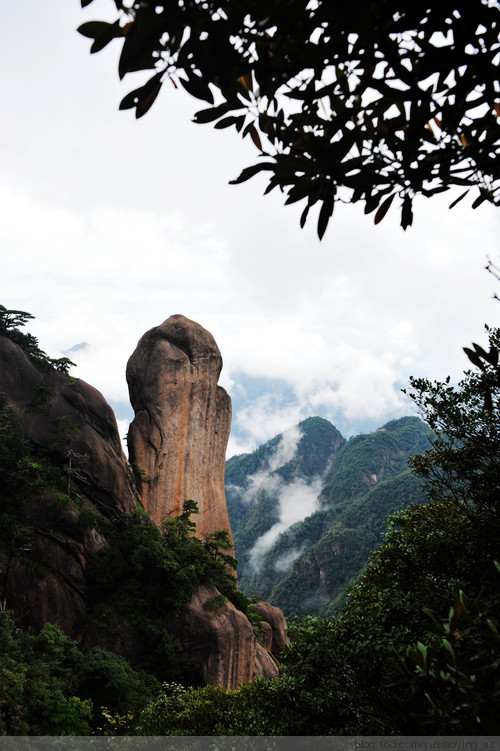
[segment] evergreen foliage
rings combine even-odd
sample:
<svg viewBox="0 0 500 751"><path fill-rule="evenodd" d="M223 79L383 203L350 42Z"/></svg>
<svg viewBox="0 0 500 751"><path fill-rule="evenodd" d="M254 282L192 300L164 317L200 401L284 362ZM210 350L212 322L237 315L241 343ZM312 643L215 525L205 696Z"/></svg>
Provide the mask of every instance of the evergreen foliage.
<svg viewBox="0 0 500 751"><path fill-rule="evenodd" d="M20 347L37 366L41 369L52 367L62 373L67 374L70 366L76 366L68 357L58 358L50 358L39 346L38 339L31 334L20 330L29 320L35 318L32 314L22 311L6 309L4 305L0 305L0 335L10 339Z"/></svg>
<svg viewBox="0 0 500 751"><path fill-rule="evenodd" d="M38 635L25 633L16 628L8 612L2 611L0 618L0 735L37 735L48 736L71 735L90 735L102 721L101 706L112 707L113 711L136 712L158 693L159 685L152 676L133 671L124 659L114 654L95 649L85 654L79 650L76 643L63 634L57 626L46 624Z"/></svg>
<svg viewBox="0 0 500 751"><path fill-rule="evenodd" d="M315 547L315 555L331 556L334 544L363 546L375 542L386 514L399 502L381 546L372 555L339 614L332 618L309 616L290 626L291 643L280 657L281 677L277 680L256 680L228 692L217 686L189 688L178 657L178 646L165 626L168 616L201 583L215 584L221 593L208 606L216 610L227 598L252 618L252 603L236 588L227 536L219 532L202 541L192 537L195 502L186 500L182 513L156 529L141 510L114 520L91 517L108 543L88 564L88 587L94 613L108 613L134 624L146 646L144 662L133 669L121 656L95 648L85 653L56 626L47 623L39 633L24 633L4 608L0 613L0 734L52 736L101 734L154 735L498 735L500 687L500 542L498 512L500 477L498 442L500 427L500 329L489 330L489 352L474 345L471 361L475 366L457 386L420 379L411 380L411 394L432 431L431 447L411 458L415 488L424 482L428 501L405 508L409 477L397 471L415 446L410 430L415 418L389 424L373 438L382 447L387 479L353 499L352 488L342 473L331 502L307 520L312 535L321 532ZM63 493L64 473L48 452L43 454L22 434L14 409L3 400L0 406L0 485L2 489L0 531L4 550L19 551L35 565L37 561L31 548L35 507L57 525L58 515L73 500ZM374 459L371 435L353 442L353 451L366 445L368 458ZM392 443L399 430L401 443Z"/></svg>
<svg viewBox="0 0 500 751"><path fill-rule="evenodd" d="M121 615L138 629L146 646L140 667L161 679L179 680L184 676L179 661L181 647L177 639L169 632L166 622L176 609L188 601L197 587L202 584L211 584L218 588L223 596L236 601L236 578L231 572L236 566L234 559L225 552L229 546L226 532L214 533L205 542L191 536L195 525L189 517L198 510L194 501L185 501L181 516L164 521L161 530L153 525L145 511L138 510L102 524L102 528L108 544L89 561L87 568L87 579L92 606L96 612L102 614L103 626L110 612Z"/></svg>

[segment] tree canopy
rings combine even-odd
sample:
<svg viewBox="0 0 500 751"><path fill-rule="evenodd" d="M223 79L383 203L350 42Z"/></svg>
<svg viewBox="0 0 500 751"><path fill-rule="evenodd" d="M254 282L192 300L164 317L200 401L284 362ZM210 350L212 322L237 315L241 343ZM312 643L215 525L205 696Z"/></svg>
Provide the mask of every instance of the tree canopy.
<svg viewBox="0 0 500 751"><path fill-rule="evenodd" d="M375 212L375 224L381 221L396 198L401 208L401 225L405 229L412 224L414 196L429 196L454 188L462 189L450 206L457 204L472 188L473 209L485 201L500 203L500 168L496 153L500 142L500 88L498 78L500 55L500 5L498 0L441 0L437 3L360 0L338 4L328 0L168 0L113 0L119 15L114 22L93 21L82 24L78 31L93 40L90 52L98 52L116 37L123 41L118 68L120 77L139 71L153 72L146 82L125 96L119 109L135 109L136 118L144 115L153 104L166 80L182 85L191 95L210 104L195 115L196 123L214 123L217 129L232 127L253 140L260 158L232 182L241 183L261 171L270 173L266 193L278 186L286 195L286 204L306 201L300 222L302 227L312 206L319 203L318 234L322 238L337 202L363 202L365 213ZM92 0L81 0L82 8L91 4Z"/></svg>

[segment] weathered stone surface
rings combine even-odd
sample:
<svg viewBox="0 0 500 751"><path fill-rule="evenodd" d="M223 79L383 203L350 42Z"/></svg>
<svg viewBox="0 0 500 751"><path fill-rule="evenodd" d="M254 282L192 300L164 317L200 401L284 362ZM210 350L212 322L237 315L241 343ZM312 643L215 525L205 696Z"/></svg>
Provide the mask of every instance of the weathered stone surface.
<svg viewBox="0 0 500 751"><path fill-rule="evenodd" d="M81 380L76 381L50 367L38 368L15 343L4 337L0 337L0 390L6 402L18 408L17 419L26 437L49 452L55 463L68 465L71 456L72 467L79 475L80 492L87 494L92 501L80 501L92 512L110 519L136 507L136 498L127 462L122 449L115 418L112 410L98 391ZM56 498L46 494L41 497L35 496L26 503L23 522L30 531L28 544L14 546L7 539L0 539L0 588L2 604L14 613L18 623L25 628L40 629L47 621L59 625L71 638L79 638L88 618L88 608L85 573L87 563L105 543L96 531L81 523L79 511L61 507Z"/></svg>
<svg viewBox="0 0 500 751"><path fill-rule="evenodd" d="M228 601L223 598L214 586L205 585L198 588L189 601L176 615L168 625L170 630L179 638L183 646L186 663L192 667L192 683L220 685L225 688L235 688L239 683L249 681L256 677L273 678L280 677L276 663L266 649L258 642L249 620Z"/></svg>
<svg viewBox="0 0 500 751"><path fill-rule="evenodd" d="M258 643L255 658L253 672L253 678L268 678L277 679L279 676L279 671L277 666L271 655L269 653L262 645Z"/></svg>
<svg viewBox="0 0 500 751"><path fill-rule="evenodd" d="M127 460L123 452L114 413L99 391L81 380L75 380L51 368L41 372L15 343L4 337L0 337L0 392L5 393L6 401L19 409L19 421L26 436L37 444L48 449L63 458L71 451L72 466L85 480L94 500L101 504L104 513L114 515L121 511L132 511L136 505L135 492L131 483Z"/></svg>
<svg viewBox="0 0 500 751"><path fill-rule="evenodd" d="M184 500L191 499L198 503L199 515L193 517L196 527L196 535L202 538L216 530L226 530L231 535L224 490L225 455L231 420L231 401L225 390L217 384L223 362L221 354L211 334L198 324L180 315L173 315L161 325L148 331L141 339L127 366L127 380L135 418L130 427L128 438L130 459L146 472L147 482L142 484L142 501L156 525L169 516L181 514Z"/></svg>
<svg viewBox="0 0 500 751"><path fill-rule="evenodd" d="M220 593L214 586L206 585L198 588L189 601L178 613L169 627L181 640L186 658L196 672L200 683L219 685L225 688L234 688L241 682L252 680L257 649L257 641L251 625L246 616L227 601L223 602Z"/></svg>
<svg viewBox="0 0 500 751"><path fill-rule="evenodd" d="M271 651L273 635L273 631L271 625L263 620L259 627L259 632L258 641L264 648L267 652Z"/></svg>
<svg viewBox="0 0 500 751"><path fill-rule="evenodd" d="M112 602L92 613L85 580L88 561L108 542L81 520L82 506L99 517L113 518L136 508L136 494L122 449L113 412L97 389L49 368L39 370L13 342L0 336L0 391L18 410L17 418L27 438L49 451L56 465L71 463L81 478L82 495L75 506L74 496L59 498L53 490L29 500L23 513L31 535L26 547L0 539L0 604L13 611L20 626L37 630L47 622L58 624L68 635L79 640L84 650L99 646L121 654L140 665L146 646L143 633L130 620L113 610ZM132 458L147 470L149 482L143 486L143 500L156 522L180 511L184 500L191 498L199 504L197 534L202 537L221 528L230 532L224 493L224 459L230 424L230 398L217 384L222 362L217 346L208 331L181 316L176 316L143 337L129 364L129 381L136 418L131 430ZM276 663L258 642L247 617L222 598L215 586L200 587L188 603L166 624L183 643L186 666L192 669L196 681L231 688L256 676L275 678L278 674ZM278 609L259 602L255 607L264 619L268 650L277 651L286 638L283 615Z"/></svg>
<svg viewBox="0 0 500 751"><path fill-rule="evenodd" d="M269 647L267 643L263 644L272 654L278 656L284 646L288 643L287 628L285 619L283 613L280 609L265 602L260 601L253 604L254 611L262 618L265 623L269 624L271 632L269 640Z"/></svg>
<svg viewBox="0 0 500 751"><path fill-rule="evenodd" d="M2 608L6 607L15 614L16 622L23 627L38 630L47 622L58 624L71 638L79 638L88 616L85 580L85 569L87 561L103 546L104 542L97 532L78 523L78 514L72 511L59 510L57 517L47 514L47 505L42 508L32 509L29 520L32 525L31 542L26 549L21 546L13 550L0 541L0 590L2 594Z"/></svg>

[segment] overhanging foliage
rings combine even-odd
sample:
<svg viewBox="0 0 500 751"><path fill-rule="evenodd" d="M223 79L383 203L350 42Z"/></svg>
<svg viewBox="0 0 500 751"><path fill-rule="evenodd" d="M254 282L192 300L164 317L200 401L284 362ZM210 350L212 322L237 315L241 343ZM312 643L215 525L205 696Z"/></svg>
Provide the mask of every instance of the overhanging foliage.
<svg viewBox="0 0 500 751"><path fill-rule="evenodd" d="M278 186L286 195L286 204L306 201L300 222L304 226L310 207L319 203L318 234L323 237L336 202L363 202L365 213L375 212L375 224L382 220L395 199L400 204L403 229L413 224L412 201L417 194L428 196L454 188L462 188L452 207L472 189L473 209L485 201L500 203L500 170L497 152L500 141L500 89L498 79L500 55L500 5L498 0L442 0L438 3L359 0L340 4L327 0L164 0L113 0L119 15L113 23L98 21L84 23L78 31L93 40L91 52L99 51L115 38L122 38L119 75L148 70L154 72L145 84L126 95L119 108L133 108L137 118L149 111L167 78L210 106L195 114L196 123L214 123L216 128L232 127L253 141L261 158L232 182L240 183L262 171L270 172L266 193ZM82 8L93 0L81 0Z"/></svg>

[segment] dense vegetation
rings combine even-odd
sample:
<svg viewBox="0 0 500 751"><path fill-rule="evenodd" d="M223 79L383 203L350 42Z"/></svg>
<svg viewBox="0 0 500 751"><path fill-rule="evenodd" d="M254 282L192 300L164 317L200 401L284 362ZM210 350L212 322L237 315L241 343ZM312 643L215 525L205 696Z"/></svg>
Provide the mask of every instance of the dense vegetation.
<svg viewBox="0 0 500 751"><path fill-rule="evenodd" d="M250 601L237 591L234 572L235 560L227 553L230 546L227 533L217 532L200 541L192 536L195 526L190 517L198 512L194 501L185 501L181 516L166 520L159 530L151 523L147 514L139 507L134 513L107 515L77 471L70 466L56 445L43 448L25 436L17 411L0 392L0 734L31 735L88 734L99 729L112 732L127 726L132 715L159 693L161 680L181 680L197 685L201 679L183 655L179 641L169 630L168 620L200 584L210 583L245 612ZM116 632L126 632L136 645L133 667L121 656L98 646L84 652L55 625L47 623L38 634L23 630L31 616L15 610L10 614L13 575L27 576L41 587L46 579L61 575L44 552L45 539L59 538L81 550L81 543L91 530L99 542L99 549L87 561L83 592L94 633L99 632L93 642L116 644ZM1 333L21 347L43 374L60 364L41 351L35 338L19 329L32 315L0 308ZM38 413L42 406L33 398L25 409Z"/></svg>
<svg viewBox="0 0 500 751"><path fill-rule="evenodd" d="M196 684L200 679L184 660L179 642L167 629L168 616L187 600L198 585L209 582L241 609L247 610L249 601L237 591L231 571L234 561L225 551L229 545L226 534L216 533L203 542L191 536L194 526L190 516L198 510L193 502L186 502L181 516L165 522L160 531L142 510L110 520L67 494L67 477L63 467L57 465L50 454L26 439L17 423L15 410L4 402L0 410L0 481L1 495L0 536L6 567L0 574L3 604L11 562L35 572L41 582L52 571L37 555L34 539L42 523L49 523L53 532L68 533L66 510L71 509L78 512L77 524L96 529L107 543L89 562L87 568L88 605L95 625L100 624L105 643L107 629L132 629L138 656L133 669L124 658L97 647L84 654L57 626L47 624L38 636L21 631L5 609L0 614L0 734L29 735L88 734L99 727L113 731L112 718L119 715L124 726L128 725L127 715L132 715L159 692L161 680L181 680ZM72 491L78 493L78 482L74 481Z"/></svg>
<svg viewBox="0 0 500 751"><path fill-rule="evenodd" d="M115 733L117 716L123 729L130 724L131 716L159 693L161 680L180 680L196 684L200 679L183 657L180 644L167 628L168 616L187 601L198 584L211 583L240 609L247 610L250 601L237 591L231 571L235 561L225 552L229 546L227 535L216 533L203 542L191 536L195 525L189 517L198 510L192 501L186 502L180 517L167 520L159 531L142 510L110 520L66 494L67 476L50 455L25 438L16 420L16 411L4 402L0 410L0 482L1 494L0 537L7 568L0 572L3 603L11 561L36 571L41 583L51 569L38 558L33 541L42 518L54 530L67 531L65 512L69 507L79 513L79 524L97 529L107 543L89 562L87 568L88 605L95 625L100 623L104 642L108 628L131 629L137 644L138 657L133 669L124 658L97 647L84 654L57 626L47 624L38 635L22 632L5 609L0 614L0 734L19 735L87 734L99 728ZM79 484L75 481L72 491L77 492Z"/></svg>
<svg viewBox="0 0 500 751"><path fill-rule="evenodd" d="M0 336L4 336L10 339L20 346L27 355L41 368L49 366L53 367L60 372L67 373L70 366L74 366L74 364L68 357L58 358L50 358L39 346L38 339L30 333L21 331L20 327L24 326L28 320L33 319L33 315L24 311L14 310L10 310L0 304Z"/></svg>

